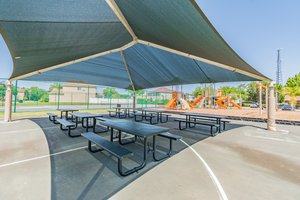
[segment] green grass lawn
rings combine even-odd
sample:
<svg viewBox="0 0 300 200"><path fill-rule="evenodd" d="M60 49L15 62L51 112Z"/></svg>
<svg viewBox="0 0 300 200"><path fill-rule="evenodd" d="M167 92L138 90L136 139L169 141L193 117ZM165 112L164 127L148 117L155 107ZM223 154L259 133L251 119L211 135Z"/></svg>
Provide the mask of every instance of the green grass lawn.
<svg viewBox="0 0 300 200"><path fill-rule="evenodd" d="M12 118L15 119L25 118L42 117L48 117L47 113L50 112L56 113L59 114L61 113L57 111L39 111L37 112L19 112L13 113ZM107 112L107 109L94 109L92 110L80 110L80 112L99 113L103 113ZM4 115L4 112L0 112L0 119L3 119Z"/></svg>

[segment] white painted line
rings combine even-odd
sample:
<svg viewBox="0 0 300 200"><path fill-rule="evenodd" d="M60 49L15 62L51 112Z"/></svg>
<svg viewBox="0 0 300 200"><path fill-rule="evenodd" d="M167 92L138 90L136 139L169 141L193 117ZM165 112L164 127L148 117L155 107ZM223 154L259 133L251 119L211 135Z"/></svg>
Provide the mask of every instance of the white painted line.
<svg viewBox="0 0 300 200"><path fill-rule="evenodd" d="M9 166L22 163L31 161L40 159L54 156L62 154L71 152L79 150L86 148L88 147L86 146L82 147L81 147L67 150L51 154L35 157L31 158L18 161L17 161L10 163L0 165L0 168ZM94 146L93 144L92 146Z"/></svg>
<svg viewBox="0 0 300 200"><path fill-rule="evenodd" d="M185 144L200 160L204 165L208 172L210 177L215 185L218 191L219 197L222 200L228 200L227 196L224 190L219 181L215 175L212 170L206 162L198 153L199 152L195 152L197 151L191 147L191 146L181 139L181 142Z"/></svg>

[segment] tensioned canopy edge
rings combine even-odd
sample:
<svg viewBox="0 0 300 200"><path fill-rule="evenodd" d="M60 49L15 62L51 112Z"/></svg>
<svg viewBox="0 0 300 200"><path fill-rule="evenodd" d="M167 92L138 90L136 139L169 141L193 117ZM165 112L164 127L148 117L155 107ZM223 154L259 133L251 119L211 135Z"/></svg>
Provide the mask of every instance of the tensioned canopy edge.
<svg viewBox="0 0 300 200"><path fill-rule="evenodd" d="M67 67L71 65L124 50L125 56L127 48L143 45L162 50L175 55L182 59L182 57L206 64L216 69L221 68L229 73L243 75L236 79L220 79L211 75L210 80L217 82L253 80L270 80L252 67L239 57L217 32L194 1L170 0L147 0L143 1L131 0L124 1L120 0L91 0L84 2L48 1L44 0L27 2L19 0L4 1L0 0L1 5L0 12L0 31L9 47L14 61L14 68L11 80L35 77L33 80L49 71ZM89 82L88 76L77 77L79 82ZM169 80L156 80L162 85L167 85ZM189 68L185 65L173 63L174 67L179 67ZM151 86L146 84L137 86L142 89ZM183 71L178 77L189 74ZM126 59L130 63L129 59L135 61L134 56ZM173 67L172 66L161 65L155 67ZM182 79L180 84L188 84ZM129 70L136 67L128 65ZM167 62L167 56L161 58ZM143 76L153 76L153 74L147 74ZM140 64L135 62L136 66Z"/></svg>

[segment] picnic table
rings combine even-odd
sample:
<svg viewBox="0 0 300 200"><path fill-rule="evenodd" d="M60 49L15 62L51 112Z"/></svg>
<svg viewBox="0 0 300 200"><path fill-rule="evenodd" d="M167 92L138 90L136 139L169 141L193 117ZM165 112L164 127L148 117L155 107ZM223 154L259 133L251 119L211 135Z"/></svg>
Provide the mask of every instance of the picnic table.
<svg viewBox="0 0 300 200"><path fill-rule="evenodd" d="M156 137L160 134L165 133L169 131L169 128L161 127L158 126L141 123L136 122L128 120L121 119L113 120L105 120L104 122L102 118L100 118L100 124L104 125L111 128L111 134L110 139L112 143L114 138L113 134L115 129L119 131L118 139L120 144L122 145L130 143L135 141L137 136L138 137L143 138L143 150L144 148L143 156L143 160L141 164L129 170L124 175L128 175L137 171L145 167L146 166L147 158L147 142L150 137L153 137L153 157L156 161L155 155L156 149L155 145ZM125 143L122 142L122 135L121 137L122 132L127 132L125 133L133 135L135 136L135 140ZM168 155L164 156L167 157Z"/></svg>
<svg viewBox="0 0 300 200"><path fill-rule="evenodd" d="M216 120L216 124L218 124L221 128L221 120L226 118L226 116L220 115L205 114L197 113L183 112L185 113L180 113L180 115L185 115L186 119L186 126L190 125L189 124L189 121L191 121L191 118L195 117L210 119L214 120L214 119ZM219 127L219 132L221 132L221 130Z"/></svg>
<svg viewBox="0 0 300 200"><path fill-rule="evenodd" d="M93 132L98 133L103 132L105 131L96 132L96 117L103 117L103 115L101 114L97 114L85 112L71 112L72 116L76 118L75 119L76 126L77 128L77 124L81 121L83 129L84 128L86 128L86 132L88 132L89 128L93 128ZM92 121L92 125L89 124L90 119Z"/></svg>
<svg viewBox="0 0 300 200"><path fill-rule="evenodd" d="M141 113L142 111L142 116L146 121L147 119L147 113L156 113L157 117L157 122L160 121L162 123L164 123L168 121L168 116L169 116L168 114L165 121L163 121L163 114L166 112L162 110L143 109L140 109Z"/></svg>
<svg viewBox="0 0 300 200"><path fill-rule="evenodd" d="M121 117L121 115L119 115L123 112L120 110L124 110L124 117L128 116L129 118L130 116L130 110L134 110L134 108L130 107L114 107L112 108L116 110L116 116L117 114L120 119Z"/></svg>
<svg viewBox="0 0 300 200"><path fill-rule="evenodd" d="M60 115L61 120L63 117L64 112L65 113L65 117L67 121L69 118L68 114L69 114L70 111L72 113L80 110L76 109L70 108L60 108L62 109L57 109L58 112L59 110L61 114Z"/></svg>

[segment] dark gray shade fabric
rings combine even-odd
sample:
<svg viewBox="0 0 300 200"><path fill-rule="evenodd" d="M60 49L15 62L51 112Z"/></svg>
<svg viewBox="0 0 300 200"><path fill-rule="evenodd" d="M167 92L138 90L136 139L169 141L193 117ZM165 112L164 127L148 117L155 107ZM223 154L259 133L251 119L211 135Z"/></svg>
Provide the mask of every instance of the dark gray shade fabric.
<svg viewBox="0 0 300 200"><path fill-rule="evenodd" d="M124 51L124 56L128 66L128 70L133 82L135 89L139 89L182 84L209 83L236 81L252 81L257 80L250 77L205 63L155 48L141 44L137 44L129 48ZM81 83L90 83L98 85L114 86L119 88L132 89L128 73L125 66L120 53L116 53L110 54L60 68L52 70L36 75L27 78L26 80L33 80L38 81L42 80L47 81L76 82Z"/></svg>
<svg viewBox="0 0 300 200"><path fill-rule="evenodd" d="M109 50L121 47L131 41L131 36L120 22L104 0L97 0L77 1L73 0L63 1L59 0L51 1L46 0L32 1L11 0L11 1L0 0L0 30L10 49L11 54L15 57L20 57L18 60L14 58L14 68L11 78L17 77L28 73L49 67Z"/></svg>
<svg viewBox="0 0 300 200"><path fill-rule="evenodd" d="M230 66L264 77L264 76L254 69L237 55L216 31L205 16L196 3L192 0L165 0L161 1L145 0L142 1L138 0L116 0L119 7L138 38L180 51Z"/></svg>
<svg viewBox="0 0 300 200"><path fill-rule="evenodd" d="M7 44L13 57L14 63L13 73L10 78L15 79L27 77L26 80L33 80L71 82L87 83L132 89L131 81L136 89L138 89L179 84L244 81L268 79L242 60L229 46L216 31L194 1L190 0L114 0L136 35L138 43L124 51L129 71L125 68L120 52L105 55L93 59L85 60L90 56L118 48L132 42L132 37L109 6L105 0L88 0L84 1L70 0L63 1L59 0L26 0L0 0L0 32ZM217 66L189 58L163 50L141 44L141 40L146 41L214 62ZM64 64L79 59L86 61L59 68L53 68L53 66ZM219 67L225 65L234 71ZM235 70L243 71L238 74ZM50 69L51 66L51 71L41 72ZM131 74L132 81L128 79Z"/></svg>

